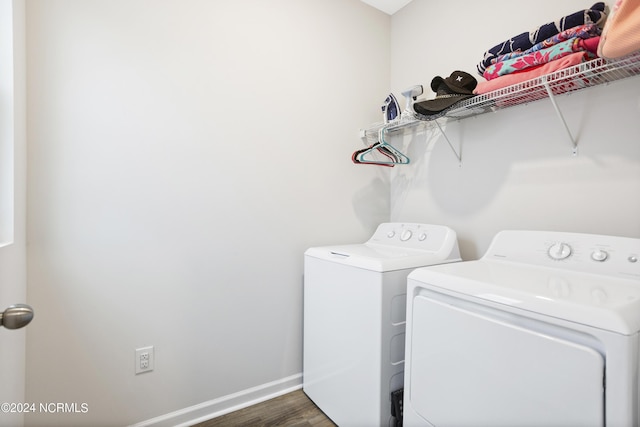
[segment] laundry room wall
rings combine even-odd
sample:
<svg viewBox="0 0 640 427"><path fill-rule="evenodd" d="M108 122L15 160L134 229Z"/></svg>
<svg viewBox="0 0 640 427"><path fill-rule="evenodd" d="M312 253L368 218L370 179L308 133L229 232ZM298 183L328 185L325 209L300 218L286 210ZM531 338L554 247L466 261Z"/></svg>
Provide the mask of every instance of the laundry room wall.
<svg viewBox="0 0 640 427"><path fill-rule="evenodd" d="M571 145L564 128L548 99L446 124L445 131L453 146L462 152L461 166L437 128L410 132L401 137L392 137L392 143L409 154L411 165L393 168L391 188L391 220L427 222L448 225L457 231L463 258L468 260L482 256L495 233L503 229L553 230L640 237L640 143L640 77L632 78L557 97L557 101L571 131L577 137L578 157L571 156ZM475 68L486 50L506 39L590 6L592 2L581 0L555 1L551 0L531 1L491 0L476 2L461 0L415 0L392 17L392 91L397 94L407 87L422 83L425 90L423 99L432 99L435 95L429 86L434 76L448 77L455 69L465 71L482 81Z"/></svg>
<svg viewBox="0 0 640 427"><path fill-rule="evenodd" d="M26 415L27 426L177 425L300 386L302 368L302 295L303 253L306 247L364 241L389 215L389 170L351 164L351 152L363 146L358 137L358 126L380 119L380 104L390 90L390 17L357 0L244 0L225 2L205 0L26 0L27 44L29 203L28 230L29 300L37 314L27 333L27 402L64 404ZM155 346L154 371L134 376L134 349L148 346Z"/></svg>

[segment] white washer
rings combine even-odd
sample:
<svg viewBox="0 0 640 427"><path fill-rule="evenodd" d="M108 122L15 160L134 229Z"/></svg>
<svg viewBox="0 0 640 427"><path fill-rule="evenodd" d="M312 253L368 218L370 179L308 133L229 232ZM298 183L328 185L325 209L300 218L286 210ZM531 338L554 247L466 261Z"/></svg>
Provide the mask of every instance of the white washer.
<svg viewBox="0 0 640 427"><path fill-rule="evenodd" d="M479 260L415 270L408 278L406 363L404 398L404 426L582 426L632 427L640 425L640 260L640 239L570 233L527 231L502 231L495 236L486 254Z"/></svg>
<svg viewBox="0 0 640 427"><path fill-rule="evenodd" d="M384 223L379 226L373 236L364 244L310 248L305 252L304 273L304 317L303 390L324 413L341 427L386 426L392 424L390 393L403 387L407 275L416 267L460 261L456 232L447 227L437 225Z"/></svg>

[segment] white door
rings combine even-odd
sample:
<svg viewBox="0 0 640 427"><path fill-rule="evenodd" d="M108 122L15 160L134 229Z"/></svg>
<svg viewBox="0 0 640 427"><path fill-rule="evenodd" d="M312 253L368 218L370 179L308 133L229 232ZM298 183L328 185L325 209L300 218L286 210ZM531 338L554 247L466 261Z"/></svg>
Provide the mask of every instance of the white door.
<svg viewBox="0 0 640 427"><path fill-rule="evenodd" d="M525 328L523 320L506 314L492 313L487 308L461 307L420 296L414 299L411 359L411 386L408 394L413 408L425 420L436 426L468 426L472 425L495 426L563 426L602 427L604 423L604 360L601 354L589 347Z"/></svg>
<svg viewBox="0 0 640 427"><path fill-rule="evenodd" d="M26 302L26 149L25 114L24 25L24 0L0 0L0 312L4 312L3 323L10 327L17 327L15 314L20 314L20 310L6 309L13 305ZM26 332L24 328L14 329L0 328L0 406L0 426L23 426L23 405L25 396L25 346Z"/></svg>

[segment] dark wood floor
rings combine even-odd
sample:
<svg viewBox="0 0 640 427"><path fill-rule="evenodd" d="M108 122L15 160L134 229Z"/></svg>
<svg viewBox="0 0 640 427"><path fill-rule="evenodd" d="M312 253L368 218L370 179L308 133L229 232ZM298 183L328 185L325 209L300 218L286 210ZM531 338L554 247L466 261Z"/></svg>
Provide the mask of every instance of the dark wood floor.
<svg viewBox="0 0 640 427"><path fill-rule="evenodd" d="M243 426L260 427L275 426L298 427L337 427L334 423L320 411L310 399L306 396L302 390L297 391L263 402L238 411L234 412L197 424L191 427L238 427Z"/></svg>

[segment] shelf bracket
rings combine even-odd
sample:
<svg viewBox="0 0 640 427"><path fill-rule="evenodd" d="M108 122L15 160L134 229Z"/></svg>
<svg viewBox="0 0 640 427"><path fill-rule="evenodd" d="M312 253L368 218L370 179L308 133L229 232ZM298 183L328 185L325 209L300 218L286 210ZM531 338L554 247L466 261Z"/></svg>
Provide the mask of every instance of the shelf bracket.
<svg viewBox="0 0 640 427"><path fill-rule="evenodd" d="M552 91L547 80L545 79L544 83L543 83L546 90L549 98L554 108L556 113L564 127L569 138L572 148L572 156L576 157L578 155L578 151L577 142L573 136L557 103L555 99L555 96Z"/></svg>
<svg viewBox="0 0 640 427"><path fill-rule="evenodd" d="M461 166L462 162L462 160L461 153L458 153L448 138L446 133L442 128L440 124L437 119L435 120L434 120L439 129L441 133L444 137L448 144L450 148L453 152L459 162L459 166Z"/></svg>

